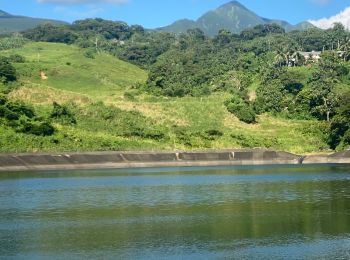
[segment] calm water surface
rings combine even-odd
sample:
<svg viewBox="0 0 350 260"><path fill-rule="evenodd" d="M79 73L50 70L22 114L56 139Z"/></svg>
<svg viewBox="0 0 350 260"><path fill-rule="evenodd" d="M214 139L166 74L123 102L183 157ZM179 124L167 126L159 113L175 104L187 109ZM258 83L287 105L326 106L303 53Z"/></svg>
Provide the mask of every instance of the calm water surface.
<svg viewBox="0 0 350 260"><path fill-rule="evenodd" d="M350 259L350 167L329 165L315 166L279 166L141 169L49 172L31 173L0 173L0 258L25 259L154 259L329 259Z"/></svg>

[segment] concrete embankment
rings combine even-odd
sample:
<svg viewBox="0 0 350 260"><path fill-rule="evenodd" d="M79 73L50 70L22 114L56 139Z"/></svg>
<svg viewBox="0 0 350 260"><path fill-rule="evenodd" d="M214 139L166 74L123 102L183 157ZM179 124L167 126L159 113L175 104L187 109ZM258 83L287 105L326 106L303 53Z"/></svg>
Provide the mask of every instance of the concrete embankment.
<svg viewBox="0 0 350 260"><path fill-rule="evenodd" d="M183 166L198 166L253 165L282 164L293 164L330 163L350 163L350 151L326 156L300 156L285 152L255 149L253 150L234 150L216 151L194 152L107 152L85 153L39 154L6 154L0 155L0 171L56 170L73 169L94 169L103 168L158 167Z"/></svg>
<svg viewBox="0 0 350 260"><path fill-rule="evenodd" d="M303 164L322 164L326 163L331 164L350 164L350 150L345 151L341 152L340 152L329 155L314 155L306 156L303 161Z"/></svg>

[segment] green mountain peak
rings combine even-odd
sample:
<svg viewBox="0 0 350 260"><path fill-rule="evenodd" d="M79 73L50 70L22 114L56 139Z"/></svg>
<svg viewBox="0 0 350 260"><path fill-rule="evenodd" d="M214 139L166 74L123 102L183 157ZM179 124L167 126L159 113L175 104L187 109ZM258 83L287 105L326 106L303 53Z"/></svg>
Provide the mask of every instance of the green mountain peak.
<svg viewBox="0 0 350 260"><path fill-rule="evenodd" d="M177 21L170 25L159 29L161 30L176 33L180 33L185 32L189 29L196 28L202 29L207 36L215 36L222 28L230 31L233 33L239 33L244 30L262 24L276 23L283 27L286 31L297 30L303 30L312 27L312 25L306 22L301 23L295 26L292 25L286 21L269 19L261 17L247 8L238 1L231 1L220 6L216 9L208 12L201 16L197 21L187 20L186 19Z"/></svg>

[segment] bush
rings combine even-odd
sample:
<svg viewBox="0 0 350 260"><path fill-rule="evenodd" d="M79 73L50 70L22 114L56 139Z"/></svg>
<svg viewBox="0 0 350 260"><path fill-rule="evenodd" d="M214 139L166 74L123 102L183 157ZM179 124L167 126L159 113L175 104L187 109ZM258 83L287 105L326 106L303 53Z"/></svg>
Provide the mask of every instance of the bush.
<svg viewBox="0 0 350 260"><path fill-rule="evenodd" d="M44 122L30 121L23 120L17 130L17 132L23 132L21 133L31 134L39 136L49 136L54 134L55 130L53 126L48 122Z"/></svg>
<svg viewBox="0 0 350 260"><path fill-rule="evenodd" d="M54 127L47 121L37 117L36 116L33 108L27 105L22 102L16 101L9 101L6 95L0 93L0 118L3 118L3 122L8 126L14 129L15 131L27 134L31 134L41 136L45 136L52 135L55 131Z"/></svg>
<svg viewBox="0 0 350 260"><path fill-rule="evenodd" d="M6 95L0 93L0 106L3 105L5 105L6 104L8 100Z"/></svg>
<svg viewBox="0 0 350 260"><path fill-rule="evenodd" d="M66 106L68 105L61 105L55 102L53 104L53 109L50 115L50 118L57 120L61 123L66 124L76 124L77 122L74 113Z"/></svg>
<svg viewBox="0 0 350 260"><path fill-rule="evenodd" d="M229 136L234 139L237 144L244 148L274 148L278 147L279 143L277 139L275 138L265 138L267 137L258 138L252 135L248 135L240 133L233 133Z"/></svg>
<svg viewBox="0 0 350 260"><path fill-rule="evenodd" d="M0 78L4 78L5 82L8 82L17 80L16 70L11 63L10 63L8 58L4 57L0 57Z"/></svg>
<svg viewBox="0 0 350 260"><path fill-rule="evenodd" d="M225 134L221 131L216 129L209 129L211 130L206 130L202 136L204 139L211 140L215 140L220 137L224 135Z"/></svg>
<svg viewBox="0 0 350 260"><path fill-rule="evenodd" d="M9 60L10 62L19 63L25 63L25 57L21 55L17 54L13 54L9 56Z"/></svg>
<svg viewBox="0 0 350 260"><path fill-rule="evenodd" d="M95 57L96 51L92 49L88 49L88 50L84 52L84 56L87 58L91 59L95 59Z"/></svg>
<svg viewBox="0 0 350 260"><path fill-rule="evenodd" d="M33 118L35 115L34 109L30 106L23 103L24 102L16 101L8 101L6 104L6 108L8 108L8 110L14 113L19 117L21 116L25 116L29 118Z"/></svg>
<svg viewBox="0 0 350 260"><path fill-rule="evenodd" d="M229 112L235 115L239 120L249 124L257 122L256 121L256 115L251 105L242 99L238 97L234 96L231 100L226 101L225 104Z"/></svg>

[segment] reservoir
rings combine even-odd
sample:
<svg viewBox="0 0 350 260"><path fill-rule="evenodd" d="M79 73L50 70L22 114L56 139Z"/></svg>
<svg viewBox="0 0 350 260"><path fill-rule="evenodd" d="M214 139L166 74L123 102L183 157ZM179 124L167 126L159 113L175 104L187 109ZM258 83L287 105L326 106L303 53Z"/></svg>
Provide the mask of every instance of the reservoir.
<svg viewBox="0 0 350 260"><path fill-rule="evenodd" d="M23 172L0 173L0 258L23 259L175 259L350 259L350 165L308 165L280 166L189 167L98 170Z"/></svg>

